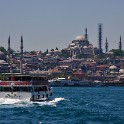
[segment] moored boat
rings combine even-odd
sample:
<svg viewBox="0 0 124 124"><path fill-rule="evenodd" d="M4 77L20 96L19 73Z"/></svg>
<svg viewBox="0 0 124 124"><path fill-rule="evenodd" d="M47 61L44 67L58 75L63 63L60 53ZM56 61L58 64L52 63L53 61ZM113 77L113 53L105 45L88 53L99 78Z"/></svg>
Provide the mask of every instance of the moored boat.
<svg viewBox="0 0 124 124"><path fill-rule="evenodd" d="M88 86L93 86L93 83L91 81L85 80L76 80L72 79L74 80L71 79L69 80L65 78L56 78L58 79L54 79L49 81L51 84L51 86L85 86L83 87Z"/></svg>

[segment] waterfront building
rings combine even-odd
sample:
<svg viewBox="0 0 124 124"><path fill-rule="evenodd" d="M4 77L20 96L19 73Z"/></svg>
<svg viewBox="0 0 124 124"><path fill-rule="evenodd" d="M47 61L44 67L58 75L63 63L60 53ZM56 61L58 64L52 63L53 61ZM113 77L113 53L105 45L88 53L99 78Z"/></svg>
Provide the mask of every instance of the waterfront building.
<svg viewBox="0 0 124 124"><path fill-rule="evenodd" d="M9 73L10 66L9 65L6 61L2 60L0 60L0 73Z"/></svg>

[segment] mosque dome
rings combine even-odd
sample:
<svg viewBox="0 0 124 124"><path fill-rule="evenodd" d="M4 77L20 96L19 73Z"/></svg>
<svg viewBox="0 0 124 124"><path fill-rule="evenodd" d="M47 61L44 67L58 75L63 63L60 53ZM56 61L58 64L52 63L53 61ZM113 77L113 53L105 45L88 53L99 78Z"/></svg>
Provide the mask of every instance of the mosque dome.
<svg viewBox="0 0 124 124"><path fill-rule="evenodd" d="M86 40L85 36L83 35L79 35L77 36L76 36L75 40L80 41Z"/></svg>
<svg viewBox="0 0 124 124"><path fill-rule="evenodd" d="M120 73L124 73L124 69L120 69L119 71Z"/></svg>
<svg viewBox="0 0 124 124"><path fill-rule="evenodd" d="M74 46L74 49L78 49L79 47L78 46Z"/></svg>
<svg viewBox="0 0 124 124"><path fill-rule="evenodd" d="M51 54L49 53L47 54L45 55L47 56L51 56Z"/></svg>
<svg viewBox="0 0 124 124"><path fill-rule="evenodd" d="M85 46L83 48L85 49L89 47Z"/></svg>
<svg viewBox="0 0 124 124"><path fill-rule="evenodd" d="M74 46L74 48L80 48L78 46Z"/></svg>
<svg viewBox="0 0 124 124"><path fill-rule="evenodd" d="M118 68L114 65L110 66L109 69L113 70L111 69L116 69Z"/></svg>
<svg viewBox="0 0 124 124"><path fill-rule="evenodd" d="M75 43L71 43L70 46L75 46Z"/></svg>
<svg viewBox="0 0 124 124"><path fill-rule="evenodd" d="M2 64L6 62L4 60L0 60L0 64Z"/></svg>

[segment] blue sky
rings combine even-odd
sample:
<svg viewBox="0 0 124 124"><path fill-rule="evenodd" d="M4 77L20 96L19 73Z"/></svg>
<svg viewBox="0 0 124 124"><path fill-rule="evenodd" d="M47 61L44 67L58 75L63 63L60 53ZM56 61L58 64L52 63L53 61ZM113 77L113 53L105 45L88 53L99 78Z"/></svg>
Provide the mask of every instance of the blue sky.
<svg viewBox="0 0 124 124"><path fill-rule="evenodd" d="M93 44L94 46L98 47L98 23L103 23L103 40L102 47L104 50L106 36L109 43L109 50L114 48L118 48L118 43L121 34L122 40L122 48L124 51L124 13L123 15L124 9L124 0L0 0L0 46L7 48L7 43L9 35L11 39L11 48L16 50L20 50L20 43L21 35L23 36L24 44L24 50L30 51L33 50L39 50L44 51L48 48L50 50L58 47L60 50L68 46L69 43L78 35L84 35L86 26L88 30L89 42Z"/></svg>

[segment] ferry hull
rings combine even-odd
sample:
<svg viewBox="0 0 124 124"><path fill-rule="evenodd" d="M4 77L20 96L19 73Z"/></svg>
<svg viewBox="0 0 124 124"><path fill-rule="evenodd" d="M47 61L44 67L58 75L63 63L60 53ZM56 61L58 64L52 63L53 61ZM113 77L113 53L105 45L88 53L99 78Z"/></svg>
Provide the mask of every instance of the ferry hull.
<svg viewBox="0 0 124 124"><path fill-rule="evenodd" d="M52 95L52 93L46 93L48 92L44 93L40 93L36 92L35 93L25 92L0 92L0 98L9 99L16 99L23 100L38 101L45 101L49 99Z"/></svg>
<svg viewBox="0 0 124 124"><path fill-rule="evenodd" d="M23 100L31 98L31 93L25 92L0 92L0 98L4 98L13 99L18 99Z"/></svg>

